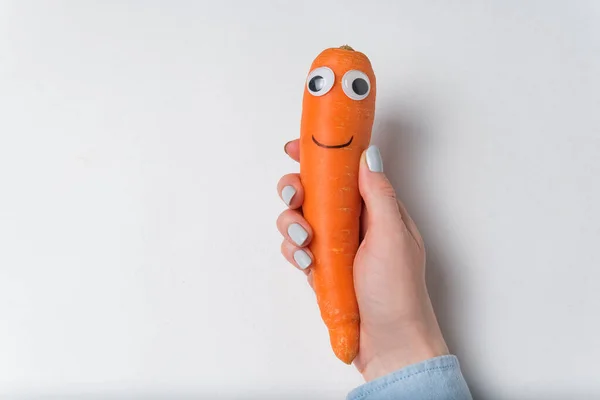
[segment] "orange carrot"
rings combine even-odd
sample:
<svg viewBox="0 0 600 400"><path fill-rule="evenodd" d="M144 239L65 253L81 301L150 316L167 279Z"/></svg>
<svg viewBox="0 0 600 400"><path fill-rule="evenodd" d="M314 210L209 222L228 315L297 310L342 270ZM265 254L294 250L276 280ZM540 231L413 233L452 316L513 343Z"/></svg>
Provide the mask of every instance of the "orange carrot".
<svg viewBox="0 0 600 400"><path fill-rule="evenodd" d="M303 98L300 141L300 174L305 192L304 202L302 210L305 218L312 227L314 234L310 247L314 257L313 271L314 287L322 319L327 327L333 351L338 358L347 364L351 363L358 353L360 319L353 278L353 263L359 244L359 223L362 203L358 187L358 173L361 154L369 145L375 110L376 85L374 73L369 59L363 54L347 46L323 50L313 62L307 79Z"/></svg>

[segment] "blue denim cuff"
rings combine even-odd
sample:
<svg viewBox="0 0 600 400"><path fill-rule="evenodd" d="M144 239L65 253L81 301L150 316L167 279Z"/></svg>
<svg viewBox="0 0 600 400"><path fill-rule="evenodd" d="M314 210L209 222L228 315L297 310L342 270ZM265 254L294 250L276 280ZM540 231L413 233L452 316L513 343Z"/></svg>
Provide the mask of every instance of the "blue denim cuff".
<svg viewBox="0 0 600 400"><path fill-rule="evenodd" d="M348 394L347 400L458 400L472 400L471 394L462 374L457 357L453 355L447 355L430 359L414 364L405 367L388 375L376 379L358 387Z"/></svg>

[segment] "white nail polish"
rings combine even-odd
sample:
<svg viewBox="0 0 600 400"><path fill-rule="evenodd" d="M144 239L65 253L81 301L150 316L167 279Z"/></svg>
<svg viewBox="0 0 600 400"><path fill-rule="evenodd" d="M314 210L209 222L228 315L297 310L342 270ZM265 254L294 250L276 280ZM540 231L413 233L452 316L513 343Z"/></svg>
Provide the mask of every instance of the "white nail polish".
<svg viewBox="0 0 600 400"><path fill-rule="evenodd" d="M373 145L367 149L366 155L366 159L367 165L370 171L375 172L383 172L383 163L381 155L379 150L377 146Z"/></svg>
<svg viewBox="0 0 600 400"><path fill-rule="evenodd" d="M285 203L285 204L289 206L293 197L296 193L296 189L292 186L285 186L282 190L281 194L282 198Z"/></svg>
<svg viewBox="0 0 600 400"><path fill-rule="evenodd" d="M288 234L294 243L299 246L302 246L308 237L308 233L307 232L301 225L297 223L292 223L288 228Z"/></svg>
<svg viewBox="0 0 600 400"><path fill-rule="evenodd" d="M312 260L306 251L300 249L295 251L293 257L299 267L303 270L307 268L311 265L312 261Z"/></svg>

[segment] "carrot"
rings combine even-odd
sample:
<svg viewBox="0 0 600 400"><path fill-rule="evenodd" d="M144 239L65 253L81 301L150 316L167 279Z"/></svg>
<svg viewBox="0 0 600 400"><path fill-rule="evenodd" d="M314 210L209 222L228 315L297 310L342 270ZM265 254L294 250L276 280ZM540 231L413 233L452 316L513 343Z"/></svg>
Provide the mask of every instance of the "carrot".
<svg viewBox="0 0 600 400"><path fill-rule="evenodd" d="M358 354L360 319L353 278L353 263L359 244L359 225L362 203L358 187L358 173L361 154L369 145L375 110L376 85L374 73L369 58L348 46L323 50L313 61L305 86L302 108L300 143L300 176L305 192L302 212L315 233L309 247L314 256L313 273L314 287L321 316L328 330L332 349L336 356L346 364L350 364Z"/></svg>

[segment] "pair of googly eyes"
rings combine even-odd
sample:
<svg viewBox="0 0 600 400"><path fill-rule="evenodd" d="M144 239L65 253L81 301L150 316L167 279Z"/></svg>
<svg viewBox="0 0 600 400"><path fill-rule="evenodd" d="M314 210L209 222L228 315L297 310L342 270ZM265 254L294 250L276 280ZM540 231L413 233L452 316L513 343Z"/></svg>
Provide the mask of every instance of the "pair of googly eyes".
<svg viewBox="0 0 600 400"><path fill-rule="evenodd" d="M342 78L342 88L344 92L350 99L357 100L362 100L367 97L370 91L370 80L366 74L357 70L350 70L345 73ZM335 76L333 71L327 67L320 67L311 71L307 79L307 88L310 93L315 96L322 96L331 90L334 84Z"/></svg>

